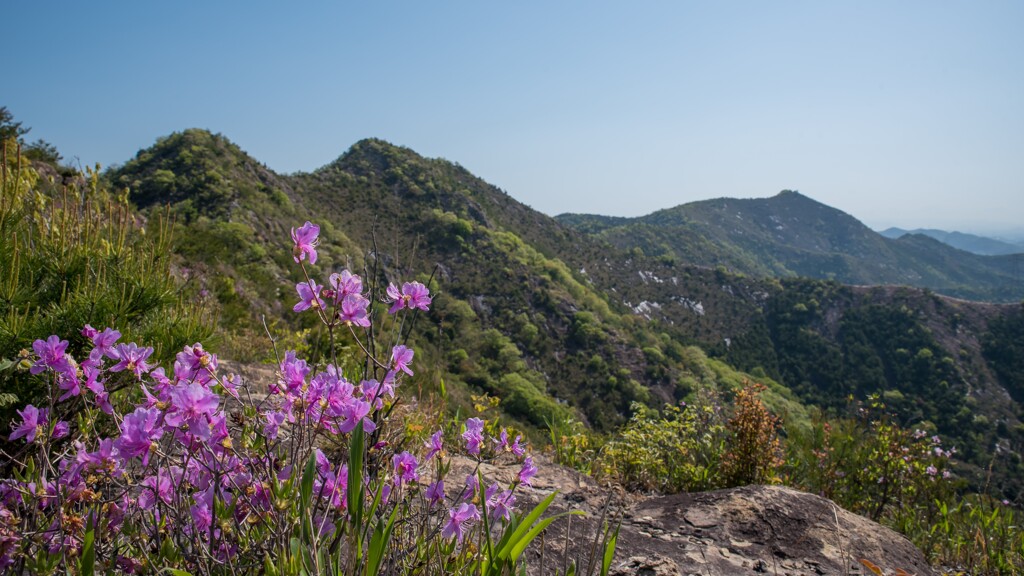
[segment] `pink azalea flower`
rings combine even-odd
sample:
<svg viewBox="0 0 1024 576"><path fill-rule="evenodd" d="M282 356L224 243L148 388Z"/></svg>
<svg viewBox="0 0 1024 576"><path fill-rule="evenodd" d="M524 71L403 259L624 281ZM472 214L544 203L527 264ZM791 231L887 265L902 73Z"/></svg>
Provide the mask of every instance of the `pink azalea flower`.
<svg viewBox="0 0 1024 576"><path fill-rule="evenodd" d="M393 462L395 473L395 480L396 486L400 488L404 483L417 481L419 478L417 471L418 464L415 457L406 450L401 453L393 456Z"/></svg>
<svg viewBox="0 0 1024 576"><path fill-rule="evenodd" d="M52 439L59 439L69 435L70 429L68 422L60 420L54 424L54 428L52 434Z"/></svg>
<svg viewBox="0 0 1024 576"><path fill-rule="evenodd" d="M460 544L467 528L467 524L480 520L480 516L477 508L474 504L463 502L456 508L452 508L449 512L449 520L444 527L442 531L442 536L449 539L455 537Z"/></svg>
<svg viewBox="0 0 1024 576"><path fill-rule="evenodd" d="M339 416L343 417L344 421L339 427L339 433L348 433L355 429L358 424L362 423L365 433L372 433L377 427L368 416L372 406L367 402L353 398L343 406L339 412Z"/></svg>
<svg viewBox="0 0 1024 576"><path fill-rule="evenodd" d="M125 416L120 426L121 436L115 440L114 445L118 452L119 457L124 461L141 455L144 466L148 461L149 453L154 442L162 436L164 427L160 423L161 410L155 408L149 409L140 406L132 413Z"/></svg>
<svg viewBox="0 0 1024 576"><path fill-rule="evenodd" d="M85 388L96 394L102 394L106 391L103 383L100 379L102 372L98 367L92 366L84 366L82 369L84 375L86 379L84 383Z"/></svg>
<svg viewBox="0 0 1024 576"><path fill-rule="evenodd" d="M508 433L506 428L502 428L500 432L499 438L492 439L498 446L498 451L509 451L510 449Z"/></svg>
<svg viewBox="0 0 1024 576"><path fill-rule="evenodd" d="M305 360L298 358L294 351L288 350L285 355L285 359L280 363L281 376L278 385L283 387L283 390L292 393L299 391L305 384L305 378L309 375L310 369ZM272 388L271 393L279 391Z"/></svg>
<svg viewBox="0 0 1024 576"><path fill-rule="evenodd" d="M7 440L12 441L24 437L26 442L30 443L34 441L37 436L42 433L42 428L46 422L46 409L39 409L29 403L24 410L18 410L18 414L22 417L22 422L16 426L13 426L13 431Z"/></svg>
<svg viewBox="0 0 1024 576"><path fill-rule="evenodd" d="M340 273L334 273L330 275L329 280L330 285L335 291L337 300L340 301L349 295L359 295L362 291L362 281L360 276L353 274L347 270L344 270Z"/></svg>
<svg viewBox="0 0 1024 576"><path fill-rule="evenodd" d="M429 449L424 458L425 461L442 452L443 448L443 434L441 430L438 430L431 436L429 440L425 442L425 446Z"/></svg>
<svg viewBox="0 0 1024 576"><path fill-rule="evenodd" d="M110 358L116 360L117 358L114 354L114 346L119 338L121 337L121 333L108 327L101 332L95 333L91 338L96 350Z"/></svg>
<svg viewBox="0 0 1024 576"><path fill-rule="evenodd" d="M47 340L37 340L32 344L33 349L37 355L38 359L29 370L31 374L38 374L49 368L50 369L59 372L63 372L67 370L68 364L65 354L66 349L69 343L55 335L51 335Z"/></svg>
<svg viewBox="0 0 1024 576"><path fill-rule="evenodd" d="M111 367L110 371L115 372L126 370L130 370L134 372L137 378L141 379L143 373L147 373L151 370L151 366L145 362L153 352L153 347L140 348L134 343L127 344L119 344L114 348L113 357L118 360L118 363Z"/></svg>
<svg viewBox="0 0 1024 576"><path fill-rule="evenodd" d="M80 443L76 443L76 447L78 451L76 458L76 462L80 465L84 466L87 471L93 471L103 469L111 471L114 475L118 475L122 472L116 462L114 456L114 441L108 438L100 439L96 452L87 452L84 445Z"/></svg>
<svg viewBox="0 0 1024 576"><path fill-rule="evenodd" d="M197 532L202 533L207 532L212 523L212 510L214 506L214 486L210 485L207 489L193 494L194 505L190 507L190 513Z"/></svg>
<svg viewBox="0 0 1024 576"><path fill-rule="evenodd" d="M524 461L523 465L518 475L518 481L523 484L528 485L532 485L532 479L536 474L538 470L534 465L531 457L527 457Z"/></svg>
<svg viewBox="0 0 1024 576"><path fill-rule="evenodd" d="M264 429L264 433L268 440L272 441L276 439L279 432L279 427L287 420L287 414L282 411L269 411L264 413L265 420Z"/></svg>
<svg viewBox="0 0 1024 576"><path fill-rule="evenodd" d="M67 399L81 394L80 382L77 365L71 357L67 357L64 362L63 371L57 372L57 386L65 392L58 398L57 402L62 402Z"/></svg>
<svg viewBox="0 0 1024 576"><path fill-rule="evenodd" d="M391 356L394 369L402 371L409 375L413 375L413 371L409 368L409 364L412 362L414 354L413 350L403 345L397 345L393 350Z"/></svg>
<svg viewBox="0 0 1024 576"><path fill-rule="evenodd" d="M378 410L382 410L384 403L384 395L395 398L393 380L386 379L383 383L379 382L375 379L361 381L360 386L364 399L372 403L373 407Z"/></svg>
<svg viewBox="0 0 1024 576"><path fill-rule="evenodd" d="M238 388L241 382L241 378L236 374L232 373L221 379L220 384L228 394L237 399L239 398Z"/></svg>
<svg viewBox="0 0 1024 576"><path fill-rule="evenodd" d="M522 457L525 453L525 448L520 444L521 439L521 435L517 435L515 439L510 448L512 453L517 457Z"/></svg>
<svg viewBox="0 0 1024 576"><path fill-rule="evenodd" d="M480 452L480 446L483 440L483 431L484 423L481 419L473 417L467 420L465 425L467 430L462 434L462 438L466 441L466 451L477 456Z"/></svg>
<svg viewBox="0 0 1024 576"><path fill-rule="evenodd" d="M404 283L400 291L394 284L389 284L386 292L389 300L393 302L392 306L389 310L389 314L393 314L404 308L411 310L416 309L427 311L432 300L429 294L429 289L421 283L418 282Z"/></svg>
<svg viewBox="0 0 1024 576"><path fill-rule="evenodd" d="M491 520L496 520L503 517L506 521L511 520L512 509L515 503L515 496L511 490L502 490L498 484L494 484L488 488L485 495L486 505L488 511L488 515Z"/></svg>
<svg viewBox="0 0 1024 576"><path fill-rule="evenodd" d="M209 419L216 411L219 405L219 397L200 384L193 383L175 386L170 390L169 395L171 406L165 416L164 423L168 426L179 428L186 424L190 432L205 437L209 437ZM205 434L202 433L205 428Z"/></svg>
<svg viewBox="0 0 1024 576"><path fill-rule="evenodd" d="M176 380L194 382L205 384L212 379L219 363L216 356L204 350L201 343L197 343L191 346L186 346L176 356L174 367Z"/></svg>
<svg viewBox="0 0 1024 576"><path fill-rule="evenodd" d="M319 226L308 221L297 230L293 227L291 231L291 237L294 242L293 255L295 262L298 263L308 256L310 264L315 264L317 257L317 253L315 248L319 242L318 235L320 230Z"/></svg>
<svg viewBox="0 0 1024 576"><path fill-rule="evenodd" d="M475 472L467 475L465 482L465 489L462 495L463 499L468 500L473 500L477 491L479 488L479 479Z"/></svg>
<svg viewBox="0 0 1024 576"><path fill-rule="evenodd" d="M157 475L145 478L141 483L142 488L138 498L139 507L144 510L148 510L155 506L158 500L166 504L170 504L172 500L174 487L172 481L170 472L165 469L158 469Z"/></svg>
<svg viewBox="0 0 1024 576"><path fill-rule="evenodd" d="M311 308L320 309L324 309L324 303L320 296L322 286L314 283L312 289L309 283L305 282L296 283L296 290L301 300L293 306L293 311L298 312L304 311Z"/></svg>
<svg viewBox="0 0 1024 576"><path fill-rule="evenodd" d="M368 299L359 294L350 294L345 296L341 302L341 308L339 312L339 319L344 323L358 326L366 328L370 326L370 321L368 317L368 308L370 303Z"/></svg>
<svg viewBox="0 0 1024 576"><path fill-rule="evenodd" d="M343 510L347 505L347 493L348 471L347 465L342 465L336 472L328 468L323 474L324 480L316 492L319 496L328 498L332 507L337 510Z"/></svg>
<svg viewBox="0 0 1024 576"><path fill-rule="evenodd" d="M429 485L425 491L425 495L429 501L429 505L433 507L443 502L445 497L444 490L444 484L443 480L438 480L438 481Z"/></svg>

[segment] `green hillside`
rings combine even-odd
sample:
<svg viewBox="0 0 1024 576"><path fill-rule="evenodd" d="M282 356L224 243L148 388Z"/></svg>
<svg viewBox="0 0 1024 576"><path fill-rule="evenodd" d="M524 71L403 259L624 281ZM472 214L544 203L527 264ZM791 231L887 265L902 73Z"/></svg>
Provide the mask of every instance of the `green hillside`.
<svg viewBox="0 0 1024 576"><path fill-rule="evenodd" d="M272 172L222 137L197 129L166 137L105 177L115 186L130 188L130 197L146 215L167 204L177 219L175 250L191 284L205 292L220 313L220 347L239 360L261 360L270 352L263 319L274 336L317 353L325 344L314 323L290 312L299 275L287 254L276 249L292 228L309 219L321 225L324 249L313 271L319 281L346 265L379 283L420 280L438 294L431 314L413 327L423 347L418 378L425 394L444 386L455 404L470 405L475 394L497 397L505 414L537 433L552 419L578 418L597 430L611 431L629 418L633 401L654 407L685 398L713 383L728 393L748 377L771 384L766 402L806 422L805 402L841 413L852 399L880 394L906 426L923 426L943 433L961 448L965 474L981 479L998 442L997 487L1014 496L1019 491L1022 412L1011 366L1015 352L1024 348L1013 307L955 301L918 289L858 288L827 281L788 279L818 268L879 272L928 253L930 239L886 240L841 213L790 192L769 201L713 200L683 215L678 208L655 214L642 223L602 217L566 217L581 231L534 211L452 162L428 158L379 140L362 140L333 162L313 172L284 176ZM781 222L786 258L768 254L765 223ZM743 234L705 232L729 214ZM748 261L745 276L727 270L738 256ZM790 229L803 220L813 222L812 233ZM833 251L855 246L862 260ZM632 245L623 244L626 232L643 231ZM752 209L760 201L773 207L763 215ZM959 278L946 267L942 278ZM759 278L773 273L787 279Z"/></svg>
<svg viewBox="0 0 1024 576"><path fill-rule="evenodd" d="M638 247L650 256L658 256L709 267L722 266L731 271L748 275L784 277L798 276L832 280L855 285L910 285L965 299L1000 302L1014 302L1024 298L1024 287L1019 276L1019 262L1012 256L981 256L965 252L927 237L914 235L891 240L873 231L851 216L792 191L784 191L774 197L766 199L719 199L693 202L632 219L613 219L581 215L561 215L559 220L624 249Z"/></svg>

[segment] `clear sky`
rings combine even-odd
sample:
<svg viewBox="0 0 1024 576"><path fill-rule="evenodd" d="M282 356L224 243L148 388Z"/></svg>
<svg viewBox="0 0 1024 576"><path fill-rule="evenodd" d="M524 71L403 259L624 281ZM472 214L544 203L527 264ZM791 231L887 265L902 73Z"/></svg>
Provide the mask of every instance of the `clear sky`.
<svg viewBox="0 0 1024 576"><path fill-rule="evenodd" d="M55 144L66 158L107 165L124 162L160 136L194 126L222 133L277 172L310 171L334 159L362 137L377 137L459 163L532 207L551 215L569 211L634 216L691 201L716 197L765 197L790 188L848 212L872 226L933 227L1024 236L1024 1L866 1L546 2L282 2L148 2L9 0L3 7L0 102L33 131L28 135Z"/></svg>

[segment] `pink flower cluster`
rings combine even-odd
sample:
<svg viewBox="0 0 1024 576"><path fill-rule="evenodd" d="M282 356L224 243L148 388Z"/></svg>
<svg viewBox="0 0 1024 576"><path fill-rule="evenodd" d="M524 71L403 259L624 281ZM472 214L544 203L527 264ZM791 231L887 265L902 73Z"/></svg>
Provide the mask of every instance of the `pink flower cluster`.
<svg viewBox="0 0 1024 576"><path fill-rule="evenodd" d="M349 466L333 463L318 446L324 441L345 445L351 434L364 433L373 451L390 449L376 434L384 411L404 378L413 376L414 350L400 343L392 346L386 361L367 357L368 375L356 383L332 363L316 370L293 351L286 352L265 395L257 395L235 375L219 375L219 359L198 343L183 348L175 357L170 373L149 361L154 349L120 341L121 333L108 327L101 331L87 325L80 331L88 348L80 362L67 352L71 343L56 336L33 343L35 358L29 372L52 383L56 398L53 410L29 405L19 410L8 440L21 440L50 462L55 473L22 480L0 478L0 570L14 565L17 554L26 559L42 552L73 557L81 552L87 516L96 520L95 541L117 556L105 560L122 572L134 572L169 534L175 534L175 545L217 563L229 563L240 552L241 540L249 530L269 529L292 509L288 503L307 462L314 473L312 519L318 538L337 533L337 523L349 522ZM465 424L463 448L479 462L511 454L522 467L509 487L494 484L481 491L476 470L466 478L466 488L449 498L445 493L444 433L439 430L428 439L421 461L410 451L393 452L379 469L365 470L361 485L354 486L371 502L377 497L382 506L398 506L417 498L432 511L437 534L461 542L485 515L495 523L512 521L516 487L530 484L537 470L518 436L511 440L506 429L489 438L482 420L471 417ZM329 276L329 290L309 281L296 286L301 300L295 310L317 309L325 322L363 328L370 326L369 300L360 277L346 270ZM414 282L386 288L391 313L429 309L432 300L425 285ZM294 261L316 263L319 227L308 222L292 233ZM111 426L78 430L71 440L69 423L57 417L70 411L70 399L84 404L90 417L110 416ZM130 385L140 391L140 401L122 414L109 392ZM26 518L44 519L44 524L24 533L8 529ZM437 458L437 477L426 479L429 461Z"/></svg>
<svg viewBox="0 0 1024 576"><path fill-rule="evenodd" d="M332 307L331 315L322 317L329 324L339 323L346 326L368 328L371 323L369 315L370 300L364 295L362 279L348 270L330 275L328 289L312 280L297 283L295 287L300 300L292 307L295 312L310 310L325 311L328 304ZM428 311L432 301L427 287L418 282L406 282L400 288L390 283L385 293L392 304L388 312L393 315L403 309ZM310 264L315 264L317 257L316 247L319 243L319 226L306 222L301 228L292 230L294 260L299 263L308 256Z"/></svg>

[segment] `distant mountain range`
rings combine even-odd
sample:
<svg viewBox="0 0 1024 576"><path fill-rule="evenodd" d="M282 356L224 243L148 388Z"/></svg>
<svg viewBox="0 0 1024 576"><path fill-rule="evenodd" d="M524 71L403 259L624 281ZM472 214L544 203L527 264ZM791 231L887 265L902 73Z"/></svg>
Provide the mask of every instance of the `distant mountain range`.
<svg viewBox="0 0 1024 576"><path fill-rule="evenodd" d="M892 227L878 232L883 236L893 239L897 239L907 235L925 235L956 248L979 255L988 255L992 256L1024 253L1024 244L1011 243L992 238L954 231L950 232L936 229L921 229L907 230L896 227Z"/></svg>
<svg viewBox="0 0 1024 576"><path fill-rule="evenodd" d="M430 390L443 379L450 403L469 406L483 393L499 398L501 411L537 434L549 420L572 417L607 431L628 419L633 401L657 407L708 387L729 394L748 378L768 383L767 404L793 422L807 421L812 406L842 412L850 399L881 393L902 423L937 430L958 446L968 472L978 479L995 454L999 458L997 486L1013 496L1024 487L1024 306L955 300L938 295L939 291L964 298L1019 301L1023 292L1013 273L1014 257L974 256L918 234L891 241L850 216L791 191L766 200L709 199L634 219L579 215L549 218L449 161L424 158L411 150L374 139L359 141L332 163L307 174L277 175L219 134L188 130L165 137L104 177L118 189L126 189L144 216L168 206L177 220L175 251L190 280L207 290L222 321L222 353L237 360L257 359L268 344L262 318L281 339L316 349L315 321L290 312L299 278L288 245L288 229L308 219L321 225L320 259L311 271L319 281L345 265L364 274L367 283L418 279L431 284L436 296L430 316L414 326L418 385ZM851 286L840 284L919 284L935 291L889 286Z"/></svg>
<svg viewBox="0 0 1024 576"><path fill-rule="evenodd" d="M853 285L906 285L927 288L942 294L966 299L1008 302L1024 299L1024 256L984 256L968 253L924 235L912 234L893 240L875 232L850 215L791 190L766 199L714 199L685 204L637 218L621 218L580 214L565 214L555 217L561 222L624 249L640 249L647 256L724 269L751 276L802 277L834 280Z"/></svg>

